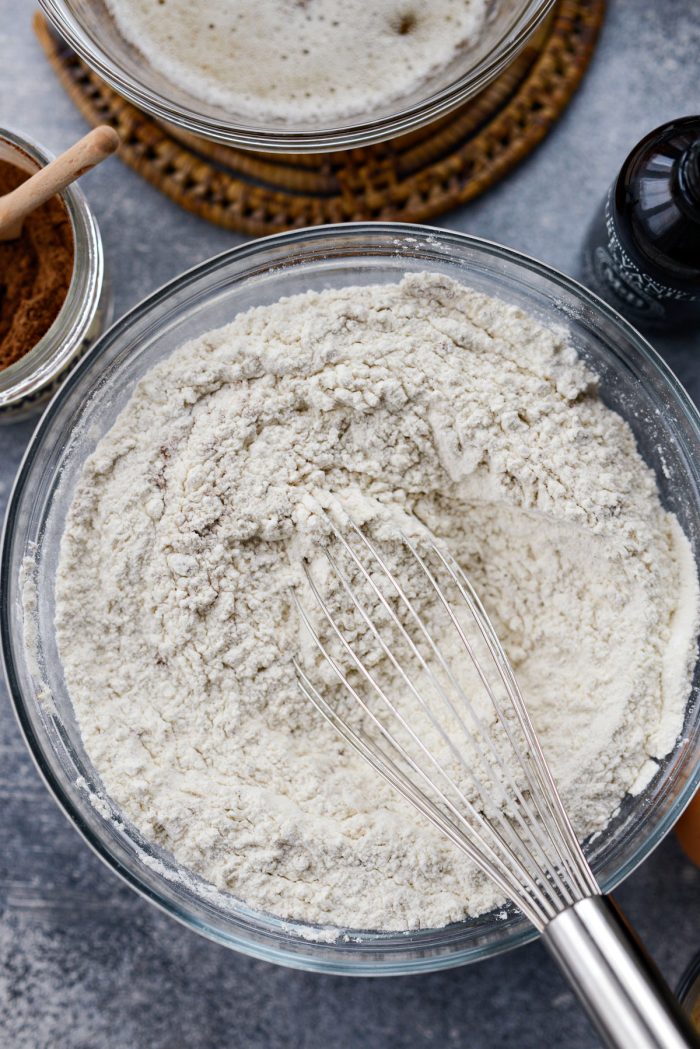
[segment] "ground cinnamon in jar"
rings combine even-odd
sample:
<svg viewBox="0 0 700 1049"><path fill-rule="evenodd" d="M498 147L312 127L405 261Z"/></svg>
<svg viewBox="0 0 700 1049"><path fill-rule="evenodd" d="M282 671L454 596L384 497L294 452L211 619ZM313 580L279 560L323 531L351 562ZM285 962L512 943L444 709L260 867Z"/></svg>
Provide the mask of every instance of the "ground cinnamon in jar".
<svg viewBox="0 0 700 1049"><path fill-rule="evenodd" d="M9 241L0 241L0 370L10 366L31 350L50 327L63 305L72 277L74 262L74 246L71 222L64 202L56 195L25 219L20 237ZM0 159L0 194L9 193L29 177L28 173Z"/></svg>

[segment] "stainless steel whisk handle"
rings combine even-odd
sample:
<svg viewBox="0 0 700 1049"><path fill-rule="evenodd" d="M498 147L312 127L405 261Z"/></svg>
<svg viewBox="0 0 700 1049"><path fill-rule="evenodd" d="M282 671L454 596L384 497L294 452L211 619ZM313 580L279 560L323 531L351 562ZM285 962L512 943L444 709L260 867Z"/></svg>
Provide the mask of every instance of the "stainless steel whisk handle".
<svg viewBox="0 0 700 1049"><path fill-rule="evenodd" d="M699 1049L700 1041L659 972L612 900L604 896L592 896L578 902L560 913L547 924L542 934L544 941L568 979L608 1049Z"/></svg>
<svg viewBox="0 0 700 1049"><path fill-rule="evenodd" d="M334 691L320 692L301 663L294 662L302 691L337 731L401 794L508 895L539 930L609 1049L700 1049L700 1043L657 970L614 905L602 895L568 817L507 656L472 584L449 552L423 534L429 557L401 532L402 545L413 555L412 569L425 584L425 594L443 614L438 628L425 620L424 612L372 541L350 520L349 540L328 515L324 515L338 551L323 548L331 572L323 574L347 600L353 631L324 596L324 585L305 564L306 577L327 636L325 641L294 590L298 611L321 656L372 730L364 730L337 705ZM452 667L448 656L455 642L481 685L480 700L487 698L489 714L484 717ZM364 649L355 644L358 635L377 644L368 666ZM428 727L439 746L432 751L431 737L420 733ZM393 670L391 675L376 673L382 662ZM410 702L403 709L396 693ZM526 788L518 785L518 769Z"/></svg>

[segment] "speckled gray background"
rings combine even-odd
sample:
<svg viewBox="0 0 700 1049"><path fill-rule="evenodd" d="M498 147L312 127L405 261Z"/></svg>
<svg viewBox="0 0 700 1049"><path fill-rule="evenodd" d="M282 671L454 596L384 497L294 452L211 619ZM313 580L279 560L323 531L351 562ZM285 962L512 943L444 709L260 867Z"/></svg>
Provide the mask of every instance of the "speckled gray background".
<svg viewBox="0 0 700 1049"><path fill-rule="evenodd" d="M99 863L55 808L24 750L4 689L0 684L0 1045L4 1049L328 1049L489 1049L493 1047L590 1049L598 1043L558 973L539 943L477 966L429 976L370 981L303 974L256 962L209 943L171 921L127 889ZM700 111L700 6L696 0L612 0L599 49L579 94L552 135L521 168L481 200L444 217L443 224L510 244L575 275L582 230L625 153L645 131L672 117ZM240 239L185 214L114 159L83 182L101 226L119 313L167 279ZM15 125L57 152L83 133L86 128L47 67L29 26L35 5L28 0L0 0L0 125ZM621 889L618 896L670 980L674 983L700 942L700 873L687 862L671 837ZM30 423L0 429L0 511L31 430ZM700 398L700 345L677 339L659 347L696 398Z"/></svg>

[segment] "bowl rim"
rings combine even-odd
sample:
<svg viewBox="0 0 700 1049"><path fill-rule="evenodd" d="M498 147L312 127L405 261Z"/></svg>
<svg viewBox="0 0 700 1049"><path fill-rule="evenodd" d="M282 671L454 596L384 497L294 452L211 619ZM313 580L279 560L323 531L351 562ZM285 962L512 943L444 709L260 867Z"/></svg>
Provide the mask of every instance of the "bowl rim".
<svg viewBox="0 0 700 1049"><path fill-rule="evenodd" d="M420 128L455 109L492 81L518 53L554 7L556 0L526 0L527 7L512 23L509 30L474 67L443 88L412 105L398 108L388 116L353 121L335 126L299 129L260 125L245 121L229 121L222 123L220 119L169 100L164 94L149 89L119 66L102 46L90 37L75 14L68 10L65 0L37 0L55 28L75 52L119 94L152 116L212 141L251 150L279 153L329 152L379 143Z"/></svg>
<svg viewBox="0 0 700 1049"><path fill-rule="evenodd" d="M195 265L160 286L129 310L99 338L54 395L34 431L19 466L8 503L0 546L0 582L9 576L11 546L20 498L29 480L34 459L57 410L95 360L126 331L170 295L182 292L201 278L233 261L243 261L271 248L290 246L300 240L322 243L337 236L360 240L372 234L425 242L465 245L491 258L502 259L545 277L598 311L627 337L673 393L700 443L700 412L672 370L641 334L615 310L573 278L517 250L469 234L418 224L358 222L337 224L293 230L237 245ZM393 959L340 961L323 942L309 940L309 953L302 955L246 940L237 933L225 932L203 923L173 900L160 896L143 882L136 870L125 868L83 819L80 809L67 795L47 759L44 746L33 729L15 667L6 584L0 587L0 652L11 702L25 743L44 782L61 811L101 861L135 891L182 924L212 940L256 958L294 968L331 974L365 976L402 975L452 968L507 952L538 937L534 927L515 928L503 941L469 946L429 957L407 960L395 949ZM635 870L662 841L700 786L700 749L674 804L663 813L647 838L639 843L622 866L600 884L603 892L609 893ZM397 947L404 933L377 934L377 946L385 953ZM366 936L359 949L372 946Z"/></svg>

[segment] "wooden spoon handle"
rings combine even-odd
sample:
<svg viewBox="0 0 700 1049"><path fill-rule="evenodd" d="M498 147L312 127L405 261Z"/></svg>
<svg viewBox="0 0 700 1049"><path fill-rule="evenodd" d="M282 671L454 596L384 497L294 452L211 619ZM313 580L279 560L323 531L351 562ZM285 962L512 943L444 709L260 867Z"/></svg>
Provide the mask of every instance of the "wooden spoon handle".
<svg viewBox="0 0 700 1049"><path fill-rule="evenodd" d="M119 144L119 137L113 128L103 125L90 132L62 154L32 176L11 192L0 199L0 239L9 237L11 228L21 227L22 220L31 212L114 152Z"/></svg>

